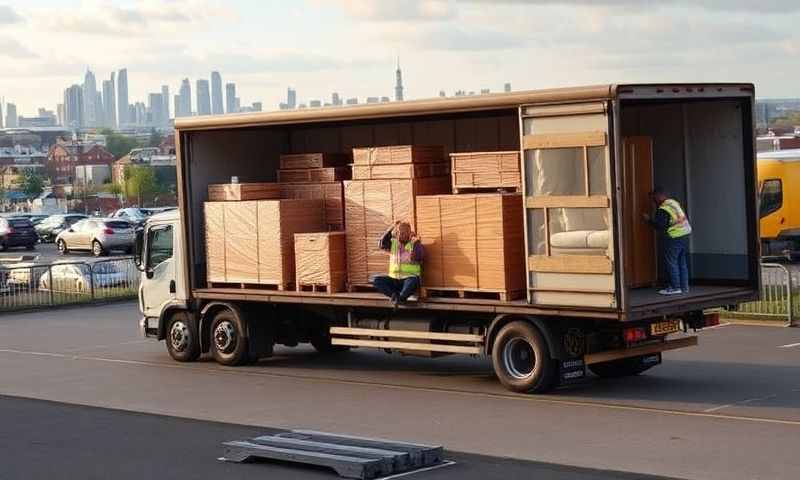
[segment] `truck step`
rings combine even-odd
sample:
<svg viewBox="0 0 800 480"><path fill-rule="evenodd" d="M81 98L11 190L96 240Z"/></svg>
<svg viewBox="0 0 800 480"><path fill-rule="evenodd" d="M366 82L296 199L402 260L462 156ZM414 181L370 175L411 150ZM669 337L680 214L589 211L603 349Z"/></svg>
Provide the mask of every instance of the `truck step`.
<svg viewBox="0 0 800 480"><path fill-rule="evenodd" d="M372 438L343 435L306 430L293 430L288 432L257 437L250 440L223 442L225 460L235 462L245 462L255 458L284 461L332 468L340 477L366 480L427 467L439 464L443 461L443 447Z"/></svg>

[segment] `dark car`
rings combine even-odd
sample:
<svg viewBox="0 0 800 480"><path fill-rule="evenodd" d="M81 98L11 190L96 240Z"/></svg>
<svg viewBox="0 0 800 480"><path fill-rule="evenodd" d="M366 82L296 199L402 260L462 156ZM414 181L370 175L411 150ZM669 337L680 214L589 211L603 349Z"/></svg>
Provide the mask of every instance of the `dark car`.
<svg viewBox="0 0 800 480"><path fill-rule="evenodd" d="M52 215L39 223L35 228L37 234L42 242L52 242L60 232L69 228L77 222L88 217L82 214L58 214L56 215Z"/></svg>
<svg viewBox="0 0 800 480"><path fill-rule="evenodd" d="M13 217L9 218L0 218L0 250L6 250L12 247L24 247L30 250L34 249L38 239L36 232L30 220L23 217Z"/></svg>

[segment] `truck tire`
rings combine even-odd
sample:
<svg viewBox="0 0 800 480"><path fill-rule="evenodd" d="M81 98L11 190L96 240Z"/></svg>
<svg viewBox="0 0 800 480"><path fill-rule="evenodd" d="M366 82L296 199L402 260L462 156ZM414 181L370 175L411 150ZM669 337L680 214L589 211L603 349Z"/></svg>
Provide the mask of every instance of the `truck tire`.
<svg viewBox="0 0 800 480"><path fill-rule="evenodd" d="M250 360L248 352L248 340L245 336L245 327L240 319L234 313L227 309L223 309L216 313L212 322L210 334L212 355L217 362L223 365L231 366L242 365Z"/></svg>
<svg viewBox="0 0 800 480"><path fill-rule="evenodd" d="M553 388L558 380L557 369L558 363L552 359L545 339L539 330L533 325L524 321L514 321L502 327L495 339L492 352L493 367L496 375L505 388L516 392L525 393L543 393Z"/></svg>
<svg viewBox="0 0 800 480"><path fill-rule="evenodd" d="M201 354L197 323L190 318L185 312L176 312L169 318L166 328L166 336L165 340L168 352L173 359L180 362L191 362L197 360Z"/></svg>
<svg viewBox="0 0 800 480"><path fill-rule="evenodd" d="M617 378L637 375L651 368L656 365L644 365L640 362L642 357L632 357L613 361L593 364L588 366L589 370L601 378Z"/></svg>

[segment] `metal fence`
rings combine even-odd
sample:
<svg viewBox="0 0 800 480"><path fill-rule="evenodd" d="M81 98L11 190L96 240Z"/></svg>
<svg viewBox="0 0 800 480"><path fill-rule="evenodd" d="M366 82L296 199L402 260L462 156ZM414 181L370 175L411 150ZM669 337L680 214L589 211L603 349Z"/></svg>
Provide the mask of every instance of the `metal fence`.
<svg viewBox="0 0 800 480"><path fill-rule="evenodd" d="M135 298L140 280L140 273L134 264L133 257L117 257L93 262L77 262L61 261L50 264L34 264L0 267L0 312L51 306L86 303L131 298Z"/></svg>
<svg viewBox="0 0 800 480"><path fill-rule="evenodd" d="M793 272L784 265L775 263L762 263L761 268L762 287L760 300L741 304L727 314L737 317L772 319L785 321L787 326L792 326L800 316L800 278L795 278L799 272Z"/></svg>

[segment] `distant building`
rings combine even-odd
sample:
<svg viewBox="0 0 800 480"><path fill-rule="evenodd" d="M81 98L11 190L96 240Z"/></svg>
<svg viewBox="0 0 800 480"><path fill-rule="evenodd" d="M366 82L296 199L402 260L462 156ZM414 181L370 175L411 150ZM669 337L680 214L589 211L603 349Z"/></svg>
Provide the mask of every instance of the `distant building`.
<svg viewBox="0 0 800 480"><path fill-rule="evenodd" d="M97 94L96 79L93 73L87 68L82 86L83 90L84 114L84 125L88 127L96 127L102 120L97 118Z"/></svg>
<svg viewBox="0 0 800 480"><path fill-rule="evenodd" d="M223 101L222 84L221 75L216 70L211 73L211 101L212 113L215 115L220 115L225 113L223 107Z"/></svg>
<svg viewBox="0 0 800 480"><path fill-rule="evenodd" d="M112 71L112 78L109 80L104 80L102 83L103 106L104 112L103 125L110 128L114 129L117 127L116 116L116 106L115 91L113 81L114 75Z"/></svg>
<svg viewBox="0 0 800 480"><path fill-rule="evenodd" d="M357 105L358 103L358 99L355 97L351 97L346 100L346 105Z"/></svg>
<svg viewBox="0 0 800 480"><path fill-rule="evenodd" d="M227 83L225 86L225 95L226 99L225 106L225 113L234 113L237 111L236 106L236 88L234 83Z"/></svg>
<svg viewBox="0 0 800 480"><path fill-rule="evenodd" d="M57 103L57 117L58 125L63 126L65 123L64 109L64 105L63 103L59 103L58 105ZM0 127L2 126L1 124Z"/></svg>
<svg viewBox="0 0 800 480"><path fill-rule="evenodd" d="M395 101L404 101L404 88L402 82L402 72L400 66L399 59L398 57L396 73L395 97Z"/></svg>
<svg viewBox="0 0 800 480"><path fill-rule="evenodd" d="M296 90L292 88L288 88L287 93L287 105L289 109L293 109L296 108L297 104L296 97Z"/></svg>
<svg viewBox="0 0 800 480"><path fill-rule="evenodd" d="M105 165L109 167L114 160L113 155L102 146L94 143L77 141L61 141L51 147L47 156L47 171L53 184L70 184L74 182L76 177L76 167L84 165Z"/></svg>
<svg viewBox="0 0 800 480"><path fill-rule="evenodd" d="M0 147L0 185L7 190L18 186L21 177L25 172L33 170L39 172L43 172L47 161L47 154L43 151L33 146L24 146L19 144L12 147Z"/></svg>
<svg viewBox="0 0 800 480"><path fill-rule="evenodd" d="M18 119L18 123L20 128L57 127L57 118L54 113L43 108L39 108L37 117L28 117L20 116Z"/></svg>
<svg viewBox="0 0 800 480"><path fill-rule="evenodd" d="M147 109L146 105L142 102L135 102L133 106L133 114L132 116L133 120L131 123L136 126L144 126L148 124Z"/></svg>
<svg viewBox="0 0 800 480"><path fill-rule="evenodd" d="M3 124L4 122L2 113L3 109L3 105L2 107L3 102L0 98L0 129L4 129Z"/></svg>
<svg viewBox="0 0 800 480"><path fill-rule="evenodd" d="M257 112L261 112L263 110L263 106L262 102L253 102L251 107L253 111Z"/></svg>
<svg viewBox="0 0 800 480"><path fill-rule="evenodd" d="M175 117L191 116L192 112L191 101L191 88L189 78L184 78L181 83L177 102L175 108Z"/></svg>
<svg viewBox="0 0 800 480"><path fill-rule="evenodd" d="M120 127L127 126L130 122L130 110L128 94L128 88L127 69L122 69L118 71L117 84L117 89L118 99L117 110L118 126Z"/></svg>
<svg viewBox="0 0 800 480"><path fill-rule="evenodd" d="M196 82L196 89L197 115L211 115L211 107L209 85L208 79L198 79Z"/></svg>
<svg viewBox="0 0 800 480"><path fill-rule="evenodd" d="M162 125L167 126L171 117L170 113L169 100L170 98L168 85L162 85L161 90L162 99L163 105L163 114L164 116Z"/></svg>
<svg viewBox="0 0 800 480"><path fill-rule="evenodd" d="M375 103L379 103L380 100L379 97L374 97L367 97L366 102L366 103L371 104Z"/></svg>
<svg viewBox="0 0 800 480"><path fill-rule="evenodd" d="M440 90L439 95L439 97L443 97L442 98L446 97L446 92L444 90Z"/></svg>
<svg viewBox="0 0 800 480"><path fill-rule="evenodd" d="M338 92L333 92L332 95L332 105L337 106L342 105L342 100Z"/></svg>
<svg viewBox="0 0 800 480"><path fill-rule="evenodd" d="M17 112L16 105L12 103L6 103L6 111L5 128L18 128L18 117Z"/></svg>
<svg viewBox="0 0 800 480"><path fill-rule="evenodd" d="M72 184L85 185L100 185L111 182L111 165L105 164L102 165L87 164L83 165L75 165L75 176Z"/></svg>
<svg viewBox="0 0 800 480"><path fill-rule="evenodd" d="M512 91L511 83L509 82L508 82L504 84L504 92L508 93Z"/></svg>
<svg viewBox="0 0 800 480"><path fill-rule="evenodd" d="M164 104L163 95L159 93L150 93L148 97L147 121L144 123L150 126L158 127L162 127L168 123L167 115L164 109Z"/></svg>
<svg viewBox="0 0 800 480"><path fill-rule="evenodd" d="M317 108L322 106L322 102L319 100L311 100L309 103L309 107L312 108Z"/></svg>
<svg viewBox="0 0 800 480"><path fill-rule="evenodd" d="M381 103L389 102L390 100L391 99L387 96L382 96L380 99Z"/></svg>
<svg viewBox="0 0 800 480"><path fill-rule="evenodd" d="M482 89L481 88L480 94L483 95L490 94L490 89L486 88Z"/></svg>
<svg viewBox="0 0 800 480"><path fill-rule="evenodd" d="M75 130L82 128L84 125L84 113L83 90L80 85L75 84L65 90L64 97L64 122L63 126Z"/></svg>

